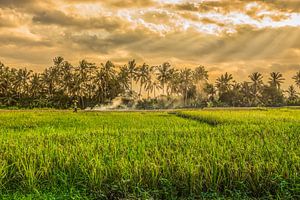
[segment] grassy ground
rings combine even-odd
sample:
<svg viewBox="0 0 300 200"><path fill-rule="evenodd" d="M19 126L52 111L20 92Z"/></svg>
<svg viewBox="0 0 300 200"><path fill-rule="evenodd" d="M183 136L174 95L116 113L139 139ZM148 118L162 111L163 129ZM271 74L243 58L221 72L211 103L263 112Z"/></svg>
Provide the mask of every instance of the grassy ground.
<svg viewBox="0 0 300 200"><path fill-rule="evenodd" d="M137 198L172 199L201 198L205 199L220 198L244 199L249 198L300 198L300 110L284 108L286 109L238 110L222 110L155 112L87 112L73 113L69 111L49 111L45 110L27 111L0 111L0 199L133 199Z"/></svg>

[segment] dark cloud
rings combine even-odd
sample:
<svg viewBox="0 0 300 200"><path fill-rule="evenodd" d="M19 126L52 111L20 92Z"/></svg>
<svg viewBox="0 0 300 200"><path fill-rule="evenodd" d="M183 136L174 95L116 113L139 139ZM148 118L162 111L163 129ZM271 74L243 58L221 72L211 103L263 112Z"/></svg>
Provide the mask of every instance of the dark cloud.
<svg viewBox="0 0 300 200"><path fill-rule="evenodd" d="M108 6L116 7L119 8L136 7L146 7L155 5L155 2L152 0L103 0L101 2Z"/></svg>
<svg viewBox="0 0 300 200"><path fill-rule="evenodd" d="M65 26L70 26L75 27L79 29L100 29L113 30L120 27L122 24L122 20L116 17L108 17L102 16L90 18L77 17L70 15L68 15L61 11L53 10L55 11L46 11L35 14L32 19L33 23L35 23L43 25L57 25L67 27Z"/></svg>
<svg viewBox="0 0 300 200"><path fill-rule="evenodd" d="M103 53L112 53L114 50L119 49L125 49L129 50L135 47L138 47L140 43L142 45L152 37L155 37L155 35L149 31L148 31L144 29L136 29L134 30L118 31L109 35L108 36L104 38L100 38L98 35L94 34L93 35L89 34L75 35L70 36L70 40L74 43L75 43L89 51L97 51Z"/></svg>
<svg viewBox="0 0 300 200"><path fill-rule="evenodd" d="M283 0L279 1L269 0L260 0L258 1L264 3L274 8L279 9L279 10L287 12L299 12L300 10L300 1L298 0Z"/></svg>
<svg viewBox="0 0 300 200"><path fill-rule="evenodd" d="M2 46L7 45L15 46L30 47L34 48L35 47L42 47L40 46L50 47L52 46L51 42L43 40L38 40L31 38L18 35L15 35L2 33L1 35L0 33L0 43Z"/></svg>
<svg viewBox="0 0 300 200"><path fill-rule="evenodd" d="M270 70L272 71L279 72L296 71L299 71L300 69L300 64L294 64L296 63L288 64L282 64L278 63L274 63L270 66Z"/></svg>
<svg viewBox="0 0 300 200"><path fill-rule="evenodd" d="M299 66L293 63L300 63L300 27L296 25L284 24L292 12L299 14L300 6L300 1L285 0L281 1L261 0L254 1L246 0L203 1L180 3L172 3L159 0L48 0L41 1L34 0L0 0L0 42L1 46L0 59L4 62L8 61L12 65L16 63L23 63L46 66L51 62L51 58L57 55L62 55L72 62L85 58L93 60L103 57L121 62L134 58L143 61L156 64L165 61L171 61L176 66L196 66L203 63L215 74L227 70L238 76L245 76L254 70L260 70L266 73L270 71L282 71L290 74L295 70L299 70ZM231 13L238 13L237 17L241 16L240 22L232 18ZM276 27L274 22L282 22L281 27ZM246 4L257 2L246 9ZM269 24L263 24L265 19L269 19ZM257 25L246 21L252 19Z"/></svg>
<svg viewBox="0 0 300 200"><path fill-rule="evenodd" d="M0 6L3 7L20 7L26 5L35 3L38 0L0 0Z"/></svg>
<svg viewBox="0 0 300 200"><path fill-rule="evenodd" d="M283 0L279 1L273 0L223 0L221 1L215 0L211 1L209 1L193 2L194 3L189 2L173 4L168 5L168 7L172 7L173 9L189 11L200 12L216 11L221 12L226 12L239 10L239 11L244 9L245 5L249 4L250 3L260 3L261 6L267 6L273 9L275 9L286 12L299 12L300 8L300 1L298 0Z"/></svg>

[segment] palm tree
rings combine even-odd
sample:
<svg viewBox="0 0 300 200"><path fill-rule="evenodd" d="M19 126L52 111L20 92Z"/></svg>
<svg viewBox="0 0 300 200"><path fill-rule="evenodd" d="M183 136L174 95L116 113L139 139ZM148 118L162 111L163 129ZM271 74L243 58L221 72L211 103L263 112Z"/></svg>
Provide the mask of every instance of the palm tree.
<svg viewBox="0 0 300 200"><path fill-rule="evenodd" d="M217 93L217 91L214 85L212 84L206 83L204 88L204 92L208 95L208 100L213 102L214 100L215 102L215 97Z"/></svg>
<svg viewBox="0 0 300 200"><path fill-rule="evenodd" d="M180 75L179 70L174 69L170 75L170 80L168 82L168 88L170 91L169 90L169 95L178 94L180 93Z"/></svg>
<svg viewBox="0 0 300 200"><path fill-rule="evenodd" d="M74 69L72 65L68 62L64 62L64 63L61 68L61 72L62 80L61 79L62 84L62 88L64 92L65 95L69 97L72 96L74 96L74 93L71 92L74 85L74 78L73 69Z"/></svg>
<svg viewBox="0 0 300 200"><path fill-rule="evenodd" d="M162 87L162 93L164 96L165 92L165 85L170 79L172 71L171 70L171 66L170 64L166 62L161 65L157 67L157 80L161 82L160 83Z"/></svg>
<svg viewBox="0 0 300 200"><path fill-rule="evenodd" d="M193 77L194 80L197 84L199 81L203 81L203 80L207 81L209 76L208 75L208 71L205 70L204 66L200 66L198 67L194 70Z"/></svg>
<svg viewBox="0 0 300 200"><path fill-rule="evenodd" d="M257 104L259 100L259 96L260 94L259 92L261 88L263 85L263 78L262 74L258 72L256 72L252 73L252 74L248 76L250 78L251 82L251 93L253 97L253 102L251 103L256 104Z"/></svg>
<svg viewBox="0 0 300 200"><path fill-rule="evenodd" d="M22 96L27 94L29 89L28 88L29 84L28 80L29 81L32 71L28 71L25 67L24 69L20 69L18 70L16 75L16 79L14 83L14 85L16 88L17 94L18 92L18 97L21 98Z"/></svg>
<svg viewBox="0 0 300 200"><path fill-rule="evenodd" d="M286 91L288 94L288 100L290 101L294 101L298 98L298 94L293 85L291 85L287 88L289 89Z"/></svg>
<svg viewBox="0 0 300 200"><path fill-rule="evenodd" d="M130 89L129 82L130 82L129 71L127 65L125 65L121 67L118 75L118 80L121 85L121 86L123 90L123 92L125 92Z"/></svg>
<svg viewBox="0 0 300 200"><path fill-rule="evenodd" d="M151 72L151 68L150 70L149 64L148 66L145 62L142 66L138 67L137 71L136 80L138 82L140 82L140 86L138 96L139 94L139 98L141 98L141 94L143 85L146 83L149 78L151 78L150 74Z"/></svg>
<svg viewBox="0 0 300 200"><path fill-rule="evenodd" d="M295 84L300 88L300 72L299 70L293 78L295 80Z"/></svg>
<svg viewBox="0 0 300 200"><path fill-rule="evenodd" d="M30 84L30 90L32 98L36 98L38 95L39 94L41 85L40 76L38 73L35 73L31 76L29 86Z"/></svg>
<svg viewBox="0 0 300 200"><path fill-rule="evenodd" d="M252 82L252 84L256 89L260 87L261 86L263 82L262 81L263 77L261 73L257 72L256 72L252 73L252 74L248 76Z"/></svg>
<svg viewBox="0 0 300 200"><path fill-rule="evenodd" d="M191 69L188 69L186 68L182 70L181 69L179 74L180 78L180 83L182 90L182 92L184 96L184 103L186 106L188 96L188 92L191 87L192 85L193 87L193 73Z"/></svg>
<svg viewBox="0 0 300 200"><path fill-rule="evenodd" d="M52 98L53 94L54 94L55 84L56 77L55 72L52 67L45 69L41 76L42 87L46 92L48 97L51 98Z"/></svg>
<svg viewBox="0 0 300 200"><path fill-rule="evenodd" d="M13 68L10 69L9 67L2 66L0 80L0 90L2 94L1 95L1 101L2 101L4 105L10 106L16 102L16 95L15 86L14 84L16 80L17 70Z"/></svg>
<svg viewBox="0 0 300 200"><path fill-rule="evenodd" d="M162 89L162 88L159 82L155 81L153 81L152 84L153 89L152 89L154 93L154 98L156 98L156 90Z"/></svg>
<svg viewBox="0 0 300 200"><path fill-rule="evenodd" d="M130 79L130 88L132 94L133 91L133 82L136 78L137 73L137 69L135 60L131 60L133 61L129 61L128 64L128 72Z"/></svg>
<svg viewBox="0 0 300 200"><path fill-rule="evenodd" d="M216 86L218 89L220 93L222 93L226 92L230 89L231 85L231 81L233 80L232 74L228 74L227 72L223 75L222 75L218 78L217 78L216 82Z"/></svg>
<svg viewBox="0 0 300 200"><path fill-rule="evenodd" d="M281 84L282 84L285 79L284 79L282 74L278 72L274 72L270 73L270 75L269 82L270 86L275 87L278 89L280 89Z"/></svg>
<svg viewBox="0 0 300 200"><path fill-rule="evenodd" d="M98 76L103 83L100 85L103 85L104 98L104 102L107 99L108 95L108 86L112 79L114 79L116 72L114 68L115 68L115 66L111 61L107 61L105 64L101 63L102 69L101 67L99 74L98 72Z"/></svg>
<svg viewBox="0 0 300 200"><path fill-rule="evenodd" d="M149 100L150 96L150 93L152 93L154 89L154 84L152 83L154 83L152 79L150 78L149 80L148 78L145 84L145 90L147 93L147 97Z"/></svg>
<svg viewBox="0 0 300 200"><path fill-rule="evenodd" d="M92 76L94 75L93 72L96 67L94 63L90 63L85 60L81 60L83 61L80 61L78 66L75 70L77 78L77 80L76 82L78 90L77 91L77 96L79 96L81 108L85 108L86 104L85 103L85 97L90 97L91 95L91 89L93 85L92 81L94 77Z"/></svg>

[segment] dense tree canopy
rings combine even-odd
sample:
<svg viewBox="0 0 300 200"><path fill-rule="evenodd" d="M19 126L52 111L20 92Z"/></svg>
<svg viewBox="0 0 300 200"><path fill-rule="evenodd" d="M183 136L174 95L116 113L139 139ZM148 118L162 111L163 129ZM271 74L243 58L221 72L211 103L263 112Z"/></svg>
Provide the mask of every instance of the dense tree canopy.
<svg viewBox="0 0 300 200"><path fill-rule="evenodd" d="M127 106L135 106L139 108L197 107L210 106L267 106L300 105L300 102L296 87L300 87L300 71L295 74L292 78L296 86L291 85L286 91L282 90L281 86L285 79L280 72L271 72L269 76L266 85L263 81L263 75L258 72L253 73L249 75L249 80L239 83L235 81L232 75L227 72L217 78L214 84L208 82L208 73L203 66L196 67L194 70L188 68L176 69L166 62L158 66L150 66L145 63L138 65L135 60L131 60L125 66L117 67L110 60L98 66L85 60L80 61L78 65L74 66L60 57L53 58L53 66L47 68L41 73L34 72L25 68L21 69L9 68L0 62L0 106L5 107L15 106L18 107L40 107L69 108L73 106L74 102L78 102L80 108L93 107L97 105L101 105L108 104L117 97L121 98Z"/></svg>

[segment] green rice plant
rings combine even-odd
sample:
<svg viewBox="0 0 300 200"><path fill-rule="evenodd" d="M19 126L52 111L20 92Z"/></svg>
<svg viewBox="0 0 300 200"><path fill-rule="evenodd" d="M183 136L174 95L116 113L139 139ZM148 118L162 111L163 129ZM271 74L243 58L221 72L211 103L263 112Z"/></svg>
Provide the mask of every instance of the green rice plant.
<svg viewBox="0 0 300 200"><path fill-rule="evenodd" d="M299 177L300 167L300 110L284 108L284 109L248 110L182 110L171 113L165 112L85 112L73 113L69 111L41 110L25 111L0 111L0 197L4 199L20 199L24 198L45 199L77 199L117 199L121 198L130 199L138 198L143 199L174 199L249 198L298 198L300 194L300 181Z"/></svg>

